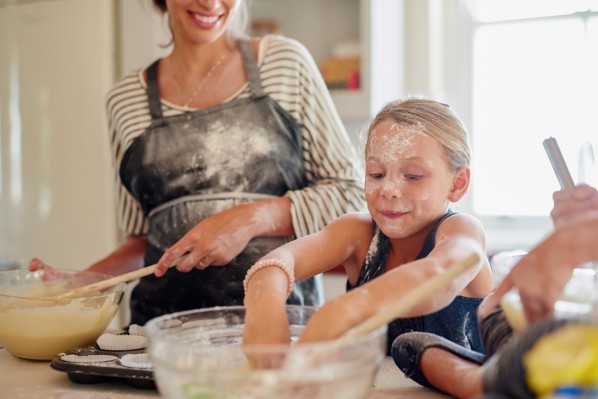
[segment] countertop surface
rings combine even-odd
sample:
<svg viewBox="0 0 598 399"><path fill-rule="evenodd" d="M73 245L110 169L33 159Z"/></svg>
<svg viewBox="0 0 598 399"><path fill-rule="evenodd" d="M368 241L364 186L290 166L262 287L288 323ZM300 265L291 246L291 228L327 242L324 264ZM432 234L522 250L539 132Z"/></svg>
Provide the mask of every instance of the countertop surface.
<svg viewBox="0 0 598 399"><path fill-rule="evenodd" d="M0 399L121 399L144 398L161 398L158 390L149 390L132 387L120 380L90 384L86 384L71 382L66 373L52 369L49 361L31 361L15 358L3 349L0 349ZM412 381L404 377L395 365L391 358L386 358L378 373L375 386L369 394L368 399L381 399L385 398L400 399L429 399L446 398L448 397L421 387Z"/></svg>

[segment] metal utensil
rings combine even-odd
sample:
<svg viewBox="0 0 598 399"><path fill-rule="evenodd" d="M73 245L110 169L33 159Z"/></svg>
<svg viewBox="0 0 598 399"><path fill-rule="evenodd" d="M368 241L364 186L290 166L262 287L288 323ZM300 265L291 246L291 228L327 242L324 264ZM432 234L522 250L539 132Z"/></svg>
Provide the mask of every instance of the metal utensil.
<svg viewBox="0 0 598 399"><path fill-rule="evenodd" d="M562 189L573 190L575 186L575 184L572 178L566 163L563 157L557 142L555 138L549 137L543 141L543 144L555 173Z"/></svg>

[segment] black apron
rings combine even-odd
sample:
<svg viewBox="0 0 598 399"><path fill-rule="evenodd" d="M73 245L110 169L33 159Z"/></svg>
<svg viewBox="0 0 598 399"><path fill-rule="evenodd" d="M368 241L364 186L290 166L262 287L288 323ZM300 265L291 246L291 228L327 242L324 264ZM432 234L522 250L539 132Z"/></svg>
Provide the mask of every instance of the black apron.
<svg viewBox="0 0 598 399"><path fill-rule="evenodd" d="M139 202L150 223L144 260L146 265L155 264L165 251L198 223L207 217L242 203L281 196L288 191L301 189L307 185L303 163L300 125L283 109L263 91L253 50L249 42L243 39L239 44L252 95L246 99L238 99L206 109L194 111L171 117L163 117L157 78L158 59L147 69L147 89L152 122L149 128L131 144L125 153L119 171L123 184ZM256 260L293 237L255 237L246 248L226 266L212 266L202 270L194 269L188 273L182 273L172 268L161 279L151 275L141 279L131 295L131 323L143 325L152 318L177 311L217 306L242 305L244 294L242 283L247 270ZM295 283L294 290L287 303L319 306L323 301L321 276Z"/></svg>

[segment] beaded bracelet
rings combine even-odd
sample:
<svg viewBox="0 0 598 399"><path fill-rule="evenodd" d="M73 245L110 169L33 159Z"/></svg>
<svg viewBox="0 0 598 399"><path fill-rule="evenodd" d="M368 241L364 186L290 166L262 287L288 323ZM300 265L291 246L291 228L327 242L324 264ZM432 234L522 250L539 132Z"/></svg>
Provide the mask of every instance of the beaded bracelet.
<svg viewBox="0 0 598 399"><path fill-rule="evenodd" d="M289 295L293 291L294 283L295 279L294 274L290 267L283 261L279 259L262 259L256 263L248 270L244 280L243 285L245 292L247 292L248 285L250 280L257 271L265 267L272 266L277 267L283 271L286 275L288 280L287 295Z"/></svg>

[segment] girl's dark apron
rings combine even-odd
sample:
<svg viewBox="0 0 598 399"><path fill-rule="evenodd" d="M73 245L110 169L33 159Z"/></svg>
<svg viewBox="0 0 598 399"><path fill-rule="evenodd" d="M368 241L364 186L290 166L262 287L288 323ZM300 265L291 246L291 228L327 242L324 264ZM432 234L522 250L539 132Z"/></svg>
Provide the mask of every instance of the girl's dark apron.
<svg viewBox="0 0 598 399"><path fill-rule="evenodd" d="M282 196L288 191L301 189L307 185L303 166L301 128L294 119L263 91L253 50L249 42L242 39L239 44L252 94L251 98L234 100L214 107L163 118L157 78L158 60L148 68L147 76L148 94L152 122L149 128L131 144L125 153L120 168L120 176L125 186L140 203L150 222L144 262L148 265L157 262L166 249L176 242L190 229L205 218L241 203ZM244 294L242 284L247 269L258 259L293 237L255 237L245 249L226 266L213 266L183 274L172 268L160 279L152 275L142 278L131 294L131 323L143 325L150 319L168 313L191 309L216 306L242 305ZM311 305L320 305L322 301L320 277L297 283L287 303Z"/></svg>

